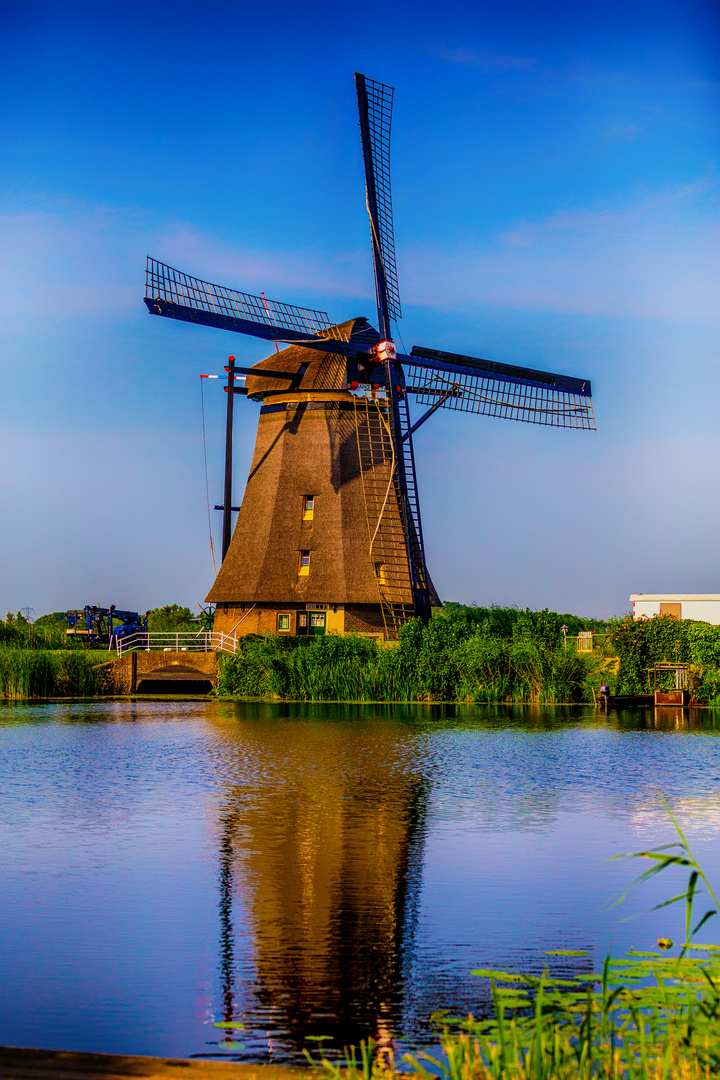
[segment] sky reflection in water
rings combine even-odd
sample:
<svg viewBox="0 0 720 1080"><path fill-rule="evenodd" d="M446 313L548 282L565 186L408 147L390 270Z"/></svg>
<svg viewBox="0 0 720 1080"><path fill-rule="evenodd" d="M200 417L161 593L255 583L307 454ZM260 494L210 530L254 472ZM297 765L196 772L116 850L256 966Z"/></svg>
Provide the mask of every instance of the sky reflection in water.
<svg viewBox="0 0 720 1080"><path fill-rule="evenodd" d="M484 985L470 975L471 968L491 966L541 971L547 949L589 949L597 964L607 948L650 948L659 934L679 938L682 914L665 911L623 923L670 893L670 881L639 893L621 908L608 907L635 869L608 856L673 839L656 794L661 790L679 813L707 871L720 881L720 717L707 710L655 720L652 710L600 717L594 709L370 706L191 702L94 702L0 707L0 834L2 838L0 1044L126 1053L299 1061L307 1035L331 1035L335 1045L386 1031L397 1035L399 1048L429 1039L428 1016L437 1007L481 1014L486 1004ZM212 1024L231 1018L246 1028L225 1032Z"/></svg>

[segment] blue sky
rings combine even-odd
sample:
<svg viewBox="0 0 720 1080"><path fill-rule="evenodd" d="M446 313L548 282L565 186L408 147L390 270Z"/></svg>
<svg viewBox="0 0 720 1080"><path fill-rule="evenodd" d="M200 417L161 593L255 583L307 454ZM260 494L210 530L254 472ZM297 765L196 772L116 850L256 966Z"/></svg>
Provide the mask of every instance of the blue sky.
<svg viewBox="0 0 720 1080"><path fill-rule="evenodd" d="M391 153L403 341L588 377L593 380L598 433L556 431L471 416L439 415L418 434L416 445L429 565L443 599L520 604L604 616L627 610L630 591L719 591L720 457L718 453L720 230L718 13L710 3L680 2L459 4L432 2L357 5L187 3L59 4L0 0L0 297L1 447L0 610L30 605L38 612L100 602L130 609L203 600L213 578L208 544L198 374L221 371L228 353L252 363L265 355L255 340L149 317L142 303L145 253L209 280L324 310L337 319L375 312L353 79L355 69L396 87ZM224 394L206 383L211 504L221 501ZM243 403L237 418L236 498L240 496L254 440L258 406ZM211 510L218 547L221 515Z"/></svg>

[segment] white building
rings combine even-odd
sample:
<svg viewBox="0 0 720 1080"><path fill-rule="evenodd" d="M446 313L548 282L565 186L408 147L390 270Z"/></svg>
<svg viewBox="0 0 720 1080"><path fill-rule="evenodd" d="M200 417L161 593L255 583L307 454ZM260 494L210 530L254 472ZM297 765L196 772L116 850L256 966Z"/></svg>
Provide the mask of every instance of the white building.
<svg viewBox="0 0 720 1080"><path fill-rule="evenodd" d="M638 619L663 614L671 614L680 619L688 619L704 621L716 625L720 625L720 594L646 594L638 593L630 596L633 606L633 618Z"/></svg>

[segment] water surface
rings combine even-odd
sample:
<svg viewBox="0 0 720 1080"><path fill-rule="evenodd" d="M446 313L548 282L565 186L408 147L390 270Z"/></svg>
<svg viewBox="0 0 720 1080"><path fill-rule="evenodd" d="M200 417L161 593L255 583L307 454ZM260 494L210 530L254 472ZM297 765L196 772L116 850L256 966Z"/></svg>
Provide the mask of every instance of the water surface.
<svg viewBox="0 0 720 1080"><path fill-rule="evenodd" d="M470 970L488 966L541 971L549 949L588 949L592 958L564 963L589 971L609 948L651 948L659 935L680 939L682 912L665 911L622 922L670 894L678 879L635 894L620 909L608 906L636 870L607 857L673 839L656 793L662 790L680 815L708 872L720 882L720 718L708 710L656 716L648 709L603 717L593 708L405 706L123 701L0 706L0 877L0 1044L111 1052L300 1062L308 1036L329 1035L336 1046L370 1035L392 1038L400 1050L432 1039L428 1016L438 1008L483 1014L488 988ZM245 1030L214 1027L230 1020L245 1024Z"/></svg>

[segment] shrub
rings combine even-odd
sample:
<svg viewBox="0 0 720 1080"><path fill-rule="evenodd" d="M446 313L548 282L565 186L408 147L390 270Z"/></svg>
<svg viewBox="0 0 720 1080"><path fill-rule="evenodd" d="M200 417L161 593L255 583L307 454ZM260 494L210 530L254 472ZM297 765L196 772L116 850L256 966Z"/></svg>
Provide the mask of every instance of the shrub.
<svg viewBox="0 0 720 1080"><path fill-rule="evenodd" d="M663 614L647 619L634 620L630 617L611 622L607 645L620 659L616 684L617 692L624 694L646 694L652 688L647 676L654 664L666 661L693 665L692 691L694 700L705 703L720 702L720 627L703 622L688 620L677 620L675 616Z"/></svg>
<svg viewBox="0 0 720 1080"><path fill-rule="evenodd" d="M198 629L198 617L194 615L190 608L173 604L151 609L147 612L148 618L148 632L189 632Z"/></svg>
<svg viewBox="0 0 720 1080"><path fill-rule="evenodd" d="M18 612L17 616L7 611L5 620L0 619L0 647L5 646L24 649L62 649L75 647L75 642L70 641L66 633L67 625L64 612L42 617L31 623Z"/></svg>

